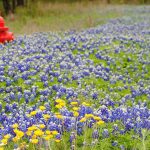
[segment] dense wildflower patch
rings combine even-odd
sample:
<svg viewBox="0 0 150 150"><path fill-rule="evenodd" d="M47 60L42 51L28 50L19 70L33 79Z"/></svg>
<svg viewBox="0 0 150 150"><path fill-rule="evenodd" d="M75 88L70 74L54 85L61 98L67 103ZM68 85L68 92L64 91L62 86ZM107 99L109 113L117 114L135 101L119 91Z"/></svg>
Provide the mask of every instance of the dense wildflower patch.
<svg viewBox="0 0 150 150"><path fill-rule="evenodd" d="M126 149L150 147L145 141L149 141L150 119L150 24L149 7L137 7L133 12L133 16L110 20L107 24L84 30L80 32L71 31L63 33L37 33L27 36L19 36L13 42L0 45L0 144L0 149L34 149L38 148L53 149L59 149L63 147L66 149L114 149ZM136 12L140 14L136 17L134 16Z"/></svg>

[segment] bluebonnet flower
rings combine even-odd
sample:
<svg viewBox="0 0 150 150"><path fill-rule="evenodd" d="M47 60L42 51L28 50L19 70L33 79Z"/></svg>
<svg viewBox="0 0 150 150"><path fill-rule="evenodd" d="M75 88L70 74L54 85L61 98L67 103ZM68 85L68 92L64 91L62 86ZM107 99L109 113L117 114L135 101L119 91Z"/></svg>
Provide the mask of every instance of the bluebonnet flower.
<svg viewBox="0 0 150 150"><path fill-rule="evenodd" d="M112 144L112 146L117 146L118 144L118 142L117 141L113 141Z"/></svg>
<svg viewBox="0 0 150 150"><path fill-rule="evenodd" d="M99 134L98 130L94 130L92 134L92 138L94 139L98 139L99 138Z"/></svg>
<svg viewBox="0 0 150 150"><path fill-rule="evenodd" d="M109 134L108 129L104 129L102 133L102 134L104 138L108 138L109 136Z"/></svg>
<svg viewBox="0 0 150 150"><path fill-rule="evenodd" d="M72 143L76 138L75 132L71 132L69 142Z"/></svg>

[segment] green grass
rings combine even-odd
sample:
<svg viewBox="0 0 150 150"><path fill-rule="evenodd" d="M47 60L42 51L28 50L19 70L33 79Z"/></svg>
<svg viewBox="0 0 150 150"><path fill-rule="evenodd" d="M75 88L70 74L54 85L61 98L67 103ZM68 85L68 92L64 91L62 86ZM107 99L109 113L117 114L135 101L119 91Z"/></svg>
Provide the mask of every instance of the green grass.
<svg viewBox="0 0 150 150"><path fill-rule="evenodd" d="M38 2L34 4L33 8L33 4L29 4L28 7L21 8L17 8L16 11L15 15L15 19L12 21L9 16L6 18L6 22L7 26L9 26L10 30L14 32L16 34L30 34L34 32L47 31L61 31L74 29L76 30L80 30L86 28L93 27L98 25L103 24L109 19L119 17L122 15L122 11L118 13L118 9L116 8L112 10L108 9L111 7L106 5L99 2L85 2L63 3L58 3L42 2L36 1Z"/></svg>

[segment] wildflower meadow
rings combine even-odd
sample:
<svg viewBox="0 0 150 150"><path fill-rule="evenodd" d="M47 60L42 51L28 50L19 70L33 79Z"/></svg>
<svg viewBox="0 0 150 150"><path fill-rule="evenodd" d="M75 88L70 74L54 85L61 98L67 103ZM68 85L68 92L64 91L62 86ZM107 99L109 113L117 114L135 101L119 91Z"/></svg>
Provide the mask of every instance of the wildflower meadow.
<svg viewBox="0 0 150 150"><path fill-rule="evenodd" d="M39 32L28 35L19 35L11 42L0 45L0 150L150 150L150 6L135 6L133 10L132 7L125 7L126 14L117 18L111 19L100 25L79 31L71 30L64 32Z"/></svg>

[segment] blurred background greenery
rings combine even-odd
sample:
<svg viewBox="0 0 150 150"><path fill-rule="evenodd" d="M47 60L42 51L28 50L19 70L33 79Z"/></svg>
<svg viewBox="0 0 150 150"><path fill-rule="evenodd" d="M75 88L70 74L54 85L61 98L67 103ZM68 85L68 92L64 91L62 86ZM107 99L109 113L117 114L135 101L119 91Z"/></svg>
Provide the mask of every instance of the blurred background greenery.
<svg viewBox="0 0 150 150"><path fill-rule="evenodd" d="M6 21L6 25L9 26L10 30L16 34L29 34L34 32L53 31L76 30L80 30L84 28L87 28L99 25L105 23L108 19L120 17L123 13L120 6L125 4L129 5L149 4L150 0L0 0L0 14L4 17Z"/></svg>

